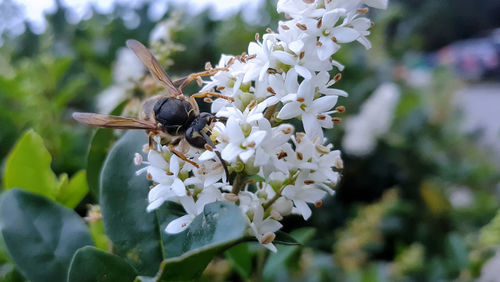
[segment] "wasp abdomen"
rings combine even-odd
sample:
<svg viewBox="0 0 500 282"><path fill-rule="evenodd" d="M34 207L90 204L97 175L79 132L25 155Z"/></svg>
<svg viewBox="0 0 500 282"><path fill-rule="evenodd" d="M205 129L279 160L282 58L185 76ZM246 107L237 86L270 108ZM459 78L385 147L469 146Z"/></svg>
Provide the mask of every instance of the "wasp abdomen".
<svg viewBox="0 0 500 282"><path fill-rule="evenodd" d="M155 117L158 122L162 124L163 129L169 134L174 135L179 135L184 134L187 129L191 124L196 117L195 111L193 109L190 103L184 100L177 99L173 98L164 97L159 99L156 103L154 107L154 111Z"/></svg>

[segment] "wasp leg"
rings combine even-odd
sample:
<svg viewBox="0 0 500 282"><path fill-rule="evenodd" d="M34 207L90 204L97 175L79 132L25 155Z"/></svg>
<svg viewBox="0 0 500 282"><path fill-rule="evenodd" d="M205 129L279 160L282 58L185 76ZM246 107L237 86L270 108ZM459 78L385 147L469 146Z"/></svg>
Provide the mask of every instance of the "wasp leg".
<svg viewBox="0 0 500 282"><path fill-rule="evenodd" d="M180 152L176 150L175 150L173 145L170 145L169 147L169 151L174 154L178 157L194 166L197 168L199 168L199 165L196 163L188 159L185 155Z"/></svg>
<svg viewBox="0 0 500 282"><path fill-rule="evenodd" d="M148 133L148 141L149 149L152 150L154 149L153 138L156 134L152 131Z"/></svg>
<svg viewBox="0 0 500 282"><path fill-rule="evenodd" d="M227 96L222 95L218 93L212 92L201 92L203 93L199 93L191 95L191 97L196 98L202 98L209 97L207 98L213 97L222 98L228 100L232 102L234 102L234 98Z"/></svg>
<svg viewBox="0 0 500 282"><path fill-rule="evenodd" d="M194 110L196 115L199 115L200 113L199 107L194 97L192 96L189 97L189 102L192 106L193 110Z"/></svg>
<svg viewBox="0 0 500 282"><path fill-rule="evenodd" d="M225 71L229 68L225 67L223 68L215 68L204 71L191 74L186 77L177 80L173 82L175 86L176 85L180 85L177 89L181 90L186 86L193 81L198 79L203 76L210 76L215 74L220 71Z"/></svg>

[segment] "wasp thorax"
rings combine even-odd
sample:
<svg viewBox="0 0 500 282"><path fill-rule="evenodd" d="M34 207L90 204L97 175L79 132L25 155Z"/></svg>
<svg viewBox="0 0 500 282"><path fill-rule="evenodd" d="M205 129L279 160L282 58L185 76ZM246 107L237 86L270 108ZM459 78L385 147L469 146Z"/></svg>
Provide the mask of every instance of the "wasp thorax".
<svg viewBox="0 0 500 282"><path fill-rule="evenodd" d="M213 119L213 115L209 113L203 112L198 116L194 119L190 127L186 130L185 135L186 141L191 145L198 148L204 148L207 139L203 137L202 134L206 134L207 137L211 135L209 127Z"/></svg>
<svg viewBox="0 0 500 282"><path fill-rule="evenodd" d="M189 102L182 100L173 98L163 97L158 100L155 105L153 110L154 112L156 121L162 124L163 129L169 134L176 136L185 133L188 128L196 117L195 111Z"/></svg>

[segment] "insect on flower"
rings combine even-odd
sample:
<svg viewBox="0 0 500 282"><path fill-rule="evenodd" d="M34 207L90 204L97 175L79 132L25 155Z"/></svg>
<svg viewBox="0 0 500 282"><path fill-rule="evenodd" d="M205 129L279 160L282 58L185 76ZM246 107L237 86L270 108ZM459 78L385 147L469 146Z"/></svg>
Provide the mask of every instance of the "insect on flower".
<svg viewBox="0 0 500 282"><path fill-rule="evenodd" d="M126 44L137 56L148 69L153 77L157 79L167 90L168 95L159 95L146 99L142 104L142 109L139 115L139 119L102 114L76 112L72 115L75 120L86 125L105 128L122 129L143 129L148 132L150 149L153 147L153 137L158 135L168 142L170 151L185 161L197 167L196 163L190 160L180 152L173 149L184 138L190 145L196 148L214 150L223 166L227 177L229 173L226 164L210 138L212 124L218 118L207 112L200 113L198 105L194 98L217 97L233 101L233 98L210 92L203 92L192 95L188 98L182 93L182 89L191 82L198 79L202 76L212 75L224 68L216 68L192 74L182 79L173 82L150 51L142 44L135 40L127 40Z"/></svg>

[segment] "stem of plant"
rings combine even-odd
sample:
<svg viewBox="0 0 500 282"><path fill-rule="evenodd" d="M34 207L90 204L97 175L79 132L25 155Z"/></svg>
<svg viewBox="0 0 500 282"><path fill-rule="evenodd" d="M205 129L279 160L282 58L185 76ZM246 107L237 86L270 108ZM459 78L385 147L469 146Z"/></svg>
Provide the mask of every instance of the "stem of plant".
<svg viewBox="0 0 500 282"><path fill-rule="evenodd" d="M236 195L243 189L246 183L245 181L246 175L247 174L241 173L237 173L235 178L233 182L232 193Z"/></svg>

